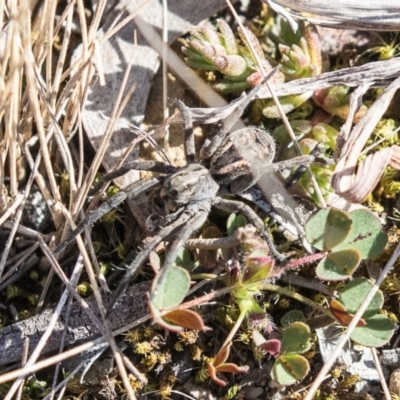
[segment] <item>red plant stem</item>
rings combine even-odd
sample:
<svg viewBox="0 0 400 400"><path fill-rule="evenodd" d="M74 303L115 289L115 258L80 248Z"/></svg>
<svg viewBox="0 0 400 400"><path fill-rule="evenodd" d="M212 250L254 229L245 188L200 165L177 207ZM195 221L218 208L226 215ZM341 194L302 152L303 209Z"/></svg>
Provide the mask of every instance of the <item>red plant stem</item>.
<svg viewBox="0 0 400 400"><path fill-rule="evenodd" d="M187 309L201 305L206 303L216 298L231 292L237 286L233 285L222 289L217 290L202 296L186 302L181 304L173 309L177 310L182 309ZM163 315L171 311L172 310L161 311L161 315Z"/></svg>
<svg viewBox="0 0 400 400"><path fill-rule="evenodd" d="M286 264L282 265L283 266L278 267L273 277L280 275L287 270L296 268L303 265L307 263L319 261L321 259L325 257L329 254L329 251L324 251L322 252L309 255L308 255L298 259L292 260Z"/></svg>

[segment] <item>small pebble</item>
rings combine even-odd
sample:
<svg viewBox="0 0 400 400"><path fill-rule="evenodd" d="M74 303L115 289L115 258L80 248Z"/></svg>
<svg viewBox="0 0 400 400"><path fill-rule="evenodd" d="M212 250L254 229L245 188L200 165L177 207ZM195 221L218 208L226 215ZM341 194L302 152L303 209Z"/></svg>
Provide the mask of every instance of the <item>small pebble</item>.
<svg viewBox="0 0 400 400"><path fill-rule="evenodd" d="M393 371L390 377L389 386L389 391L395 395L399 396L400 394L400 369L395 369L397 370Z"/></svg>
<svg viewBox="0 0 400 400"><path fill-rule="evenodd" d="M196 399L207 400L216 400L216 399L209 390L203 388L203 387L189 383L187 383L183 385L183 387L187 393Z"/></svg>
<svg viewBox="0 0 400 400"><path fill-rule="evenodd" d="M24 207L23 214L23 221L27 226L40 232L42 232L49 227L52 222L51 215L50 211L44 198L38 186L34 183L32 187Z"/></svg>
<svg viewBox="0 0 400 400"><path fill-rule="evenodd" d="M264 394L264 390L263 388L258 386L253 386L255 387L250 387L246 390L245 397L246 400L252 400L256 399Z"/></svg>

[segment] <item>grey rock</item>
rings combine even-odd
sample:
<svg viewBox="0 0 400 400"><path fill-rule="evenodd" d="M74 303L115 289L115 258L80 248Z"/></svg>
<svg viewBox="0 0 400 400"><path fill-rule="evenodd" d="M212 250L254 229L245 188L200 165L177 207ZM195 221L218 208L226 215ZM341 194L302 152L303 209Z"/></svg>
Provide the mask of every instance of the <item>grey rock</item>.
<svg viewBox="0 0 400 400"><path fill-rule="evenodd" d="M256 399L264 394L264 390L263 388L258 386L253 386L255 387L250 387L246 389L245 398L247 400L252 400Z"/></svg>

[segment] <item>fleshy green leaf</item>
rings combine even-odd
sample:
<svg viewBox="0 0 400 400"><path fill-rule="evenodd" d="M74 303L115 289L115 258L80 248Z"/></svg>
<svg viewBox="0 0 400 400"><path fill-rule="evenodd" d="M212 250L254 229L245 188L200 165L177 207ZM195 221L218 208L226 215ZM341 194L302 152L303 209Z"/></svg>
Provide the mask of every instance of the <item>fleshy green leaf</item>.
<svg viewBox="0 0 400 400"><path fill-rule="evenodd" d="M226 48L227 52L227 54L237 54L238 52L238 45L234 34L228 23L224 20L222 19L218 19L217 22L218 29L220 30L222 36L221 39L225 48Z"/></svg>
<svg viewBox="0 0 400 400"><path fill-rule="evenodd" d="M241 75L246 72L247 68L246 61L242 56L236 55L219 55L211 58L212 61L216 68L222 73L227 76L233 76L235 77Z"/></svg>
<svg viewBox="0 0 400 400"><path fill-rule="evenodd" d="M247 267L243 277L243 284L250 290L258 290L262 287L262 283L267 279L269 275L274 262L267 254L264 258L260 253L259 257L253 255L257 252L253 252L250 256L252 257L247 260ZM263 250L258 250L260 252Z"/></svg>
<svg viewBox="0 0 400 400"><path fill-rule="evenodd" d="M297 310L292 310L288 312L281 318L281 325L284 329L295 322L305 322L306 320L303 313L301 311Z"/></svg>
<svg viewBox="0 0 400 400"><path fill-rule="evenodd" d="M331 280L335 281L347 279L349 278L358 266L361 261L361 255L357 250L351 249L346 250L338 251L334 251L321 260L318 265L316 269L316 274L320 279L325 280Z"/></svg>
<svg viewBox="0 0 400 400"><path fill-rule="evenodd" d="M247 221L245 217L241 215L231 214L230 214L227 221L227 231L228 235L232 235L238 228L243 227L247 224Z"/></svg>
<svg viewBox="0 0 400 400"><path fill-rule="evenodd" d="M329 254L319 262L315 272L320 279L331 281L340 281L349 278L354 271L358 266L361 260L360 254L357 250L349 249L348 250L336 251Z"/></svg>
<svg viewBox="0 0 400 400"><path fill-rule="evenodd" d="M307 239L313 246L320 250L330 250L337 246L344 241L351 231L352 223L350 215L341 210L333 209L323 209L312 215L307 222L305 228Z"/></svg>
<svg viewBox="0 0 400 400"><path fill-rule="evenodd" d="M362 345L369 347L380 347L388 343L392 336L394 332L394 326L393 322L389 320L386 316L378 314L366 320L366 326L362 327L356 327L352 333L350 337L353 341Z"/></svg>
<svg viewBox="0 0 400 400"><path fill-rule="evenodd" d="M311 91L307 92L301 94L284 96L280 98L280 102L284 112L286 114L292 111L296 108L300 106L313 95ZM263 115L267 118L281 118L279 111L276 105L273 100L266 100L263 105Z"/></svg>
<svg viewBox="0 0 400 400"><path fill-rule="evenodd" d="M187 64L191 67L195 69L214 71L218 69L212 64L211 63L204 60L199 60L192 58L187 57L187 58L184 59Z"/></svg>
<svg viewBox="0 0 400 400"><path fill-rule="evenodd" d="M387 241L387 235L382 230L381 222L370 212L363 209L351 211L350 216L353 222L351 231L344 242L334 250L339 250L351 248L359 251L362 259L367 259L379 255L385 248Z"/></svg>
<svg viewBox="0 0 400 400"><path fill-rule="evenodd" d="M276 361L273 367L272 372L272 378L280 384L286 386L290 385L305 378L308 373L310 368L307 359L300 355L294 354L290 355L281 355Z"/></svg>
<svg viewBox="0 0 400 400"><path fill-rule="evenodd" d="M372 282L365 278L357 278L347 283L340 291L339 296L339 300L350 314L355 314L358 310L365 299L371 290L373 286ZM367 320L379 312L383 305L384 301L383 295L382 291L378 290L369 305L362 317L365 320Z"/></svg>
<svg viewBox="0 0 400 400"><path fill-rule="evenodd" d="M246 312L247 314L252 313L258 314L263 313L263 310L259 305L256 300L252 297L243 298L239 298L235 297L235 301L239 308L241 312Z"/></svg>
<svg viewBox="0 0 400 400"><path fill-rule="evenodd" d="M338 131L334 128L329 125L322 123L320 123L314 126L313 126L312 130L314 139L320 142L325 143L323 144L333 150L335 150L336 146L336 139L338 135Z"/></svg>
<svg viewBox="0 0 400 400"><path fill-rule="evenodd" d="M174 308L182 302L186 295L190 287L190 275L186 270L180 267L171 266L162 284L159 284L157 277L153 282L152 289L153 296L152 301L153 306L160 310L166 310Z"/></svg>
<svg viewBox="0 0 400 400"><path fill-rule="evenodd" d="M309 326L304 323L300 322L295 322L290 325L284 330L281 345L281 353L286 355L287 354L301 354L307 351L311 348L311 344L310 340L311 338L311 334Z"/></svg>
<svg viewBox="0 0 400 400"><path fill-rule="evenodd" d="M302 138L309 134L313 130L313 126L311 122L306 120L291 120L291 126L297 138ZM290 137L284 124L282 124L275 128L272 135L276 139L278 143L289 143Z"/></svg>
<svg viewBox="0 0 400 400"><path fill-rule="evenodd" d="M211 85L214 89L215 91L228 94L229 93L234 93L242 91L248 89L250 86L248 82L246 81L234 82L227 79L224 79L220 81Z"/></svg>
<svg viewBox="0 0 400 400"><path fill-rule="evenodd" d="M193 263L191 259L189 251L184 247L181 247L178 252L173 265L176 266L182 267L190 271L193 267Z"/></svg>

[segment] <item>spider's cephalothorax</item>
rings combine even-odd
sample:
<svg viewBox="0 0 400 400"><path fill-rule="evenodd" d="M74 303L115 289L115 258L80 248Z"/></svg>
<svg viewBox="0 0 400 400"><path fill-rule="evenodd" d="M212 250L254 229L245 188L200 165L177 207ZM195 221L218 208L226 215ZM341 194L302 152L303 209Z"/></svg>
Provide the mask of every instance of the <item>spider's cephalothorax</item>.
<svg viewBox="0 0 400 400"><path fill-rule="evenodd" d="M93 223L128 197L133 201L141 193L148 191L151 204L154 204L153 213L147 220L148 227L154 234L131 263L114 295L113 305L124 292L132 277L146 260L153 249L163 240L169 240L170 244L158 282L161 282L168 269L175 261L179 250L194 231L199 230L206 220L212 206L230 212L239 212L245 215L248 221L257 228L267 241L273 254L282 260L282 256L275 248L271 238L262 221L250 206L243 202L220 196L222 195L237 194L255 184L261 175L278 169L273 162L275 151L274 141L268 133L258 128L250 127L230 133L228 123L213 142L217 144L213 150L211 146L199 154L207 154L209 169L203 166L203 160L195 163L195 150L191 116L190 110L181 102L177 102L177 107L182 113L185 124L185 150L187 165L181 169L162 162L142 161L127 163L121 168L104 176L102 182L107 182L133 169L150 171L160 173L161 177L147 178L133 184L125 191L117 194L88 215L78 226L67 240L56 249L54 255L60 254L88 225ZM239 115L260 88L256 88L245 97Z"/></svg>
<svg viewBox="0 0 400 400"><path fill-rule="evenodd" d="M228 135L224 138L212 157L210 163L210 171L213 176L221 184L227 187L228 191L232 194L240 193L254 185L264 170L266 165L272 164L275 154L275 144L273 139L267 132L255 127L251 127L238 130Z"/></svg>
<svg viewBox="0 0 400 400"><path fill-rule="evenodd" d="M183 206L201 201L213 199L217 194L219 190L219 186L215 181L208 170L200 164L189 164L180 171L172 175L166 179L164 184L160 191L160 195L168 209L168 213L176 211Z"/></svg>

